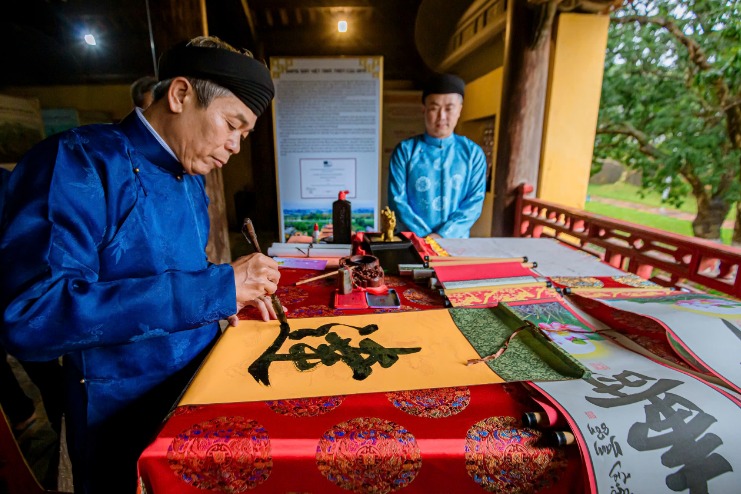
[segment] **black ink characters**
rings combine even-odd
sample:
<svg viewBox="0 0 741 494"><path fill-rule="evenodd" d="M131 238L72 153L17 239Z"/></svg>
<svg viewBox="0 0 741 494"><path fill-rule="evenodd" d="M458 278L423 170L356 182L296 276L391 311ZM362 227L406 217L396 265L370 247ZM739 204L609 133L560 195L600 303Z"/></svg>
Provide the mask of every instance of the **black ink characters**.
<svg viewBox="0 0 741 494"><path fill-rule="evenodd" d="M342 338L330 329L335 326L345 326L358 330L359 335L366 336L378 330L378 326L374 324L358 327L337 323L329 323L314 329L308 328L291 331L287 324L281 324L279 335L269 348L249 366L248 371L256 381L265 385L270 385L268 371L271 363L277 361L292 361L299 371L307 371L321 364L329 366L341 361L353 370L353 379L362 381L372 374L372 366L377 363L384 368L389 368L399 360L399 356L419 352L422 348L386 348L369 338L362 339L356 348L350 345L351 338ZM319 344L316 348L304 343L296 343L288 349L288 353L277 353L286 340L300 340L307 337L321 337L324 336L326 343Z"/></svg>

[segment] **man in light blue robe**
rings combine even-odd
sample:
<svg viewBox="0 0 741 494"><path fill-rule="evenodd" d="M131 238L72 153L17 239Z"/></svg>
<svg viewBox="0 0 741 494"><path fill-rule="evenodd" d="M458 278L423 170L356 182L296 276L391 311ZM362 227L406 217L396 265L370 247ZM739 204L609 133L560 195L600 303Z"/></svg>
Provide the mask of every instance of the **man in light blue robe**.
<svg viewBox="0 0 741 494"><path fill-rule="evenodd" d="M134 493L136 485L136 461L219 334L220 319L234 321L236 313L247 304L257 307L265 319L276 316L265 295L275 292L280 275L275 261L259 253L217 266L207 261L205 250L209 232L204 174L227 163L273 98L274 90L267 67L214 38L198 38L169 50L160 60L160 80L153 104L144 112L138 108L118 124L80 127L49 138L30 151L12 172L0 238L0 309L2 313L1 340L11 354L26 360L49 360L63 355L67 396L66 425L76 493Z"/></svg>
<svg viewBox="0 0 741 494"><path fill-rule="evenodd" d="M388 192L389 207L395 212L399 230L413 232L420 237L431 236L435 238L468 238L472 226L480 216L484 199L486 184L486 160L482 149L468 138L453 133L461 112L465 84L459 77L448 74L443 74L434 77L425 87L422 98L426 132L403 141L397 145L391 157L390 164Z"/></svg>

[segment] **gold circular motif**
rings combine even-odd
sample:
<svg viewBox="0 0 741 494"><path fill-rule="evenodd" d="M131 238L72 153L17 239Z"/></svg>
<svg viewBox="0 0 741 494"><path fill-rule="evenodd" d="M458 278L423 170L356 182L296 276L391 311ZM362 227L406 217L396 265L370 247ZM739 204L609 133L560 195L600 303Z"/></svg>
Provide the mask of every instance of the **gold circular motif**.
<svg viewBox="0 0 741 494"><path fill-rule="evenodd" d="M168 449L167 457L170 467L175 475L185 483L200 489L229 493L241 493L254 488L266 481L272 470L272 463L270 441L266 430L256 421L233 416L231 417L220 417L194 425L174 437Z"/></svg>
<svg viewBox="0 0 741 494"><path fill-rule="evenodd" d="M519 421L513 417L490 417L473 425L467 433L465 449L466 467L469 476L482 488L488 492L530 494L548 486L554 485L567 463L563 450L535 445L541 437L541 432L534 429L518 427Z"/></svg>
<svg viewBox="0 0 741 494"><path fill-rule="evenodd" d="M422 464L421 452L413 435L403 427L393 422L378 418L368 417L360 417L335 425L324 433L317 446L316 460L319 471L329 480L341 488L355 492L382 494L393 492L409 485L417 476Z"/></svg>

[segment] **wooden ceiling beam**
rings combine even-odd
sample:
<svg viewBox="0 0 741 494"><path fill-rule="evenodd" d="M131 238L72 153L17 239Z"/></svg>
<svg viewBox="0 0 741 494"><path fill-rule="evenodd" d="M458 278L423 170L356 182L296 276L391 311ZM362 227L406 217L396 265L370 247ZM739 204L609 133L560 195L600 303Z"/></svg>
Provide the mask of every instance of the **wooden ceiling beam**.
<svg viewBox="0 0 741 494"><path fill-rule="evenodd" d="M251 37L256 43L258 39L253 15L247 0L240 0L241 2L242 9L246 19Z"/></svg>

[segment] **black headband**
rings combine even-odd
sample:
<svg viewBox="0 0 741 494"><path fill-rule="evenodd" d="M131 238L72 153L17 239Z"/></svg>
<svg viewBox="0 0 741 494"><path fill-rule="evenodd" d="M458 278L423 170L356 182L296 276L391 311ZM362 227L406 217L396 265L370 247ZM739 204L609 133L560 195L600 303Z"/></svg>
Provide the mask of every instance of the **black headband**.
<svg viewBox="0 0 741 494"><path fill-rule="evenodd" d="M435 74L427 83L424 88L422 98L423 103L427 95L432 94L460 94L463 98L464 94L465 82L458 76L451 74Z"/></svg>
<svg viewBox="0 0 741 494"><path fill-rule="evenodd" d="M274 95L274 88L269 69L262 63L246 55L225 49L212 47L186 46L186 43L181 43L164 53L159 60L159 80L165 80L180 76L209 80L229 90L259 117L269 104Z"/></svg>

